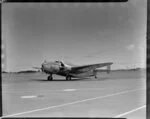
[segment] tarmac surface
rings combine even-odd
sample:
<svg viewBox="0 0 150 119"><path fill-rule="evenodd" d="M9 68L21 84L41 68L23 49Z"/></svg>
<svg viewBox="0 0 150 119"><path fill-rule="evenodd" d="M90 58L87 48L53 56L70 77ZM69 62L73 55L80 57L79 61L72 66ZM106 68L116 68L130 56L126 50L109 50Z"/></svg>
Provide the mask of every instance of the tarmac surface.
<svg viewBox="0 0 150 119"><path fill-rule="evenodd" d="M104 73L98 73L98 79L92 78L94 77L88 78L73 79L70 81L66 81L64 77L54 75L54 81L47 81L47 75L39 73L15 74L14 73L10 74L2 74L2 88L3 110L3 117L124 117L130 119L146 119L146 75L144 71L119 71L117 72L111 72L110 74Z"/></svg>

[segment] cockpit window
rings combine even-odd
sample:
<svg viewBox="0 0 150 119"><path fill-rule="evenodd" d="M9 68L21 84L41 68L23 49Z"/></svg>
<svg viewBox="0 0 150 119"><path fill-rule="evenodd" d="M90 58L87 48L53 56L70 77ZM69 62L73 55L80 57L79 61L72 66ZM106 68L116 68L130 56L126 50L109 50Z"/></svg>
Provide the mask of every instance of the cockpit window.
<svg viewBox="0 0 150 119"><path fill-rule="evenodd" d="M64 66L64 65L61 61L61 66L65 67Z"/></svg>
<svg viewBox="0 0 150 119"><path fill-rule="evenodd" d="M60 63L61 66L64 67L64 64L60 61L55 61L55 63Z"/></svg>

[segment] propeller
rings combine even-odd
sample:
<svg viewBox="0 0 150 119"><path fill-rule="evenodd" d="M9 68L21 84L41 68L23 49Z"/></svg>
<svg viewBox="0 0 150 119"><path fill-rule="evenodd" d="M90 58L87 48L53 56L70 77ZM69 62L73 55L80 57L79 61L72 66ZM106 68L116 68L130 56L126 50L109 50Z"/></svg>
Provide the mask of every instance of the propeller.
<svg viewBox="0 0 150 119"><path fill-rule="evenodd" d="M31 68L38 69L38 71L43 72L44 70L43 65L42 63L41 67L33 67Z"/></svg>

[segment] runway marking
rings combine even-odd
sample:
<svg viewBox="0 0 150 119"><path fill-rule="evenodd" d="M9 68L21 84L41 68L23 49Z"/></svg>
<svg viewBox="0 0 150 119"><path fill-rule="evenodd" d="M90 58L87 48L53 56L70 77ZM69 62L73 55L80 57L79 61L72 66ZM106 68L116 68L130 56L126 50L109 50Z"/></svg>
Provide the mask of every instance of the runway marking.
<svg viewBox="0 0 150 119"><path fill-rule="evenodd" d="M85 90L96 90L105 89L109 89L107 88L81 88L76 90L82 90L80 91Z"/></svg>
<svg viewBox="0 0 150 119"><path fill-rule="evenodd" d="M65 89L62 91L76 91L78 89Z"/></svg>
<svg viewBox="0 0 150 119"><path fill-rule="evenodd" d="M67 89L53 90L40 90L42 91L39 90L38 92L58 92L71 91L75 91L79 90L77 91L82 90L94 90L105 89L109 89L107 88L81 88L79 89ZM21 92L31 93L35 92L38 90L33 91L29 90L24 90L20 91L15 91L5 92L5 91L1 93L23 93Z"/></svg>
<svg viewBox="0 0 150 119"><path fill-rule="evenodd" d="M67 103L54 106L50 106L45 108L37 109L29 111L18 113L4 116L2 117L10 117L19 115L26 114L34 112L46 110L54 108L57 108L69 105L71 105L79 103L93 100L97 99L101 99L104 98L118 95L127 93L134 92L140 90L144 90L145 88L144 89L140 89L128 90L116 93L112 94L104 95L106 96L101 96L93 98L86 99L72 102L71 103Z"/></svg>
<svg viewBox="0 0 150 119"><path fill-rule="evenodd" d="M146 107L146 105L144 105L138 108L136 108L130 111L120 114L114 117L116 118L121 117L125 115L129 114L136 111Z"/></svg>
<svg viewBox="0 0 150 119"><path fill-rule="evenodd" d="M28 98L26 99L31 98L37 98L39 96L35 95L28 95L26 96L21 96L21 98Z"/></svg>

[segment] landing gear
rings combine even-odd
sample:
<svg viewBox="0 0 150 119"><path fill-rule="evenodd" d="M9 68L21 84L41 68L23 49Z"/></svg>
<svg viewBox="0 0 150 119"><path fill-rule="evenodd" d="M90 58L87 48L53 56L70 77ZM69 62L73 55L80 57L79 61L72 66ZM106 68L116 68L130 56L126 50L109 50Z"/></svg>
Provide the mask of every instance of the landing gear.
<svg viewBox="0 0 150 119"><path fill-rule="evenodd" d="M97 78L97 73L98 72L94 71L94 76L96 80Z"/></svg>
<svg viewBox="0 0 150 119"><path fill-rule="evenodd" d="M66 76L66 80L71 80L71 76Z"/></svg>
<svg viewBox="0 0 150 119"><path fill-rule="evenodd" d="M54 80L53 79L52 74L49 75L51 76L48 76L47 80L50 81Z"/></svg>

